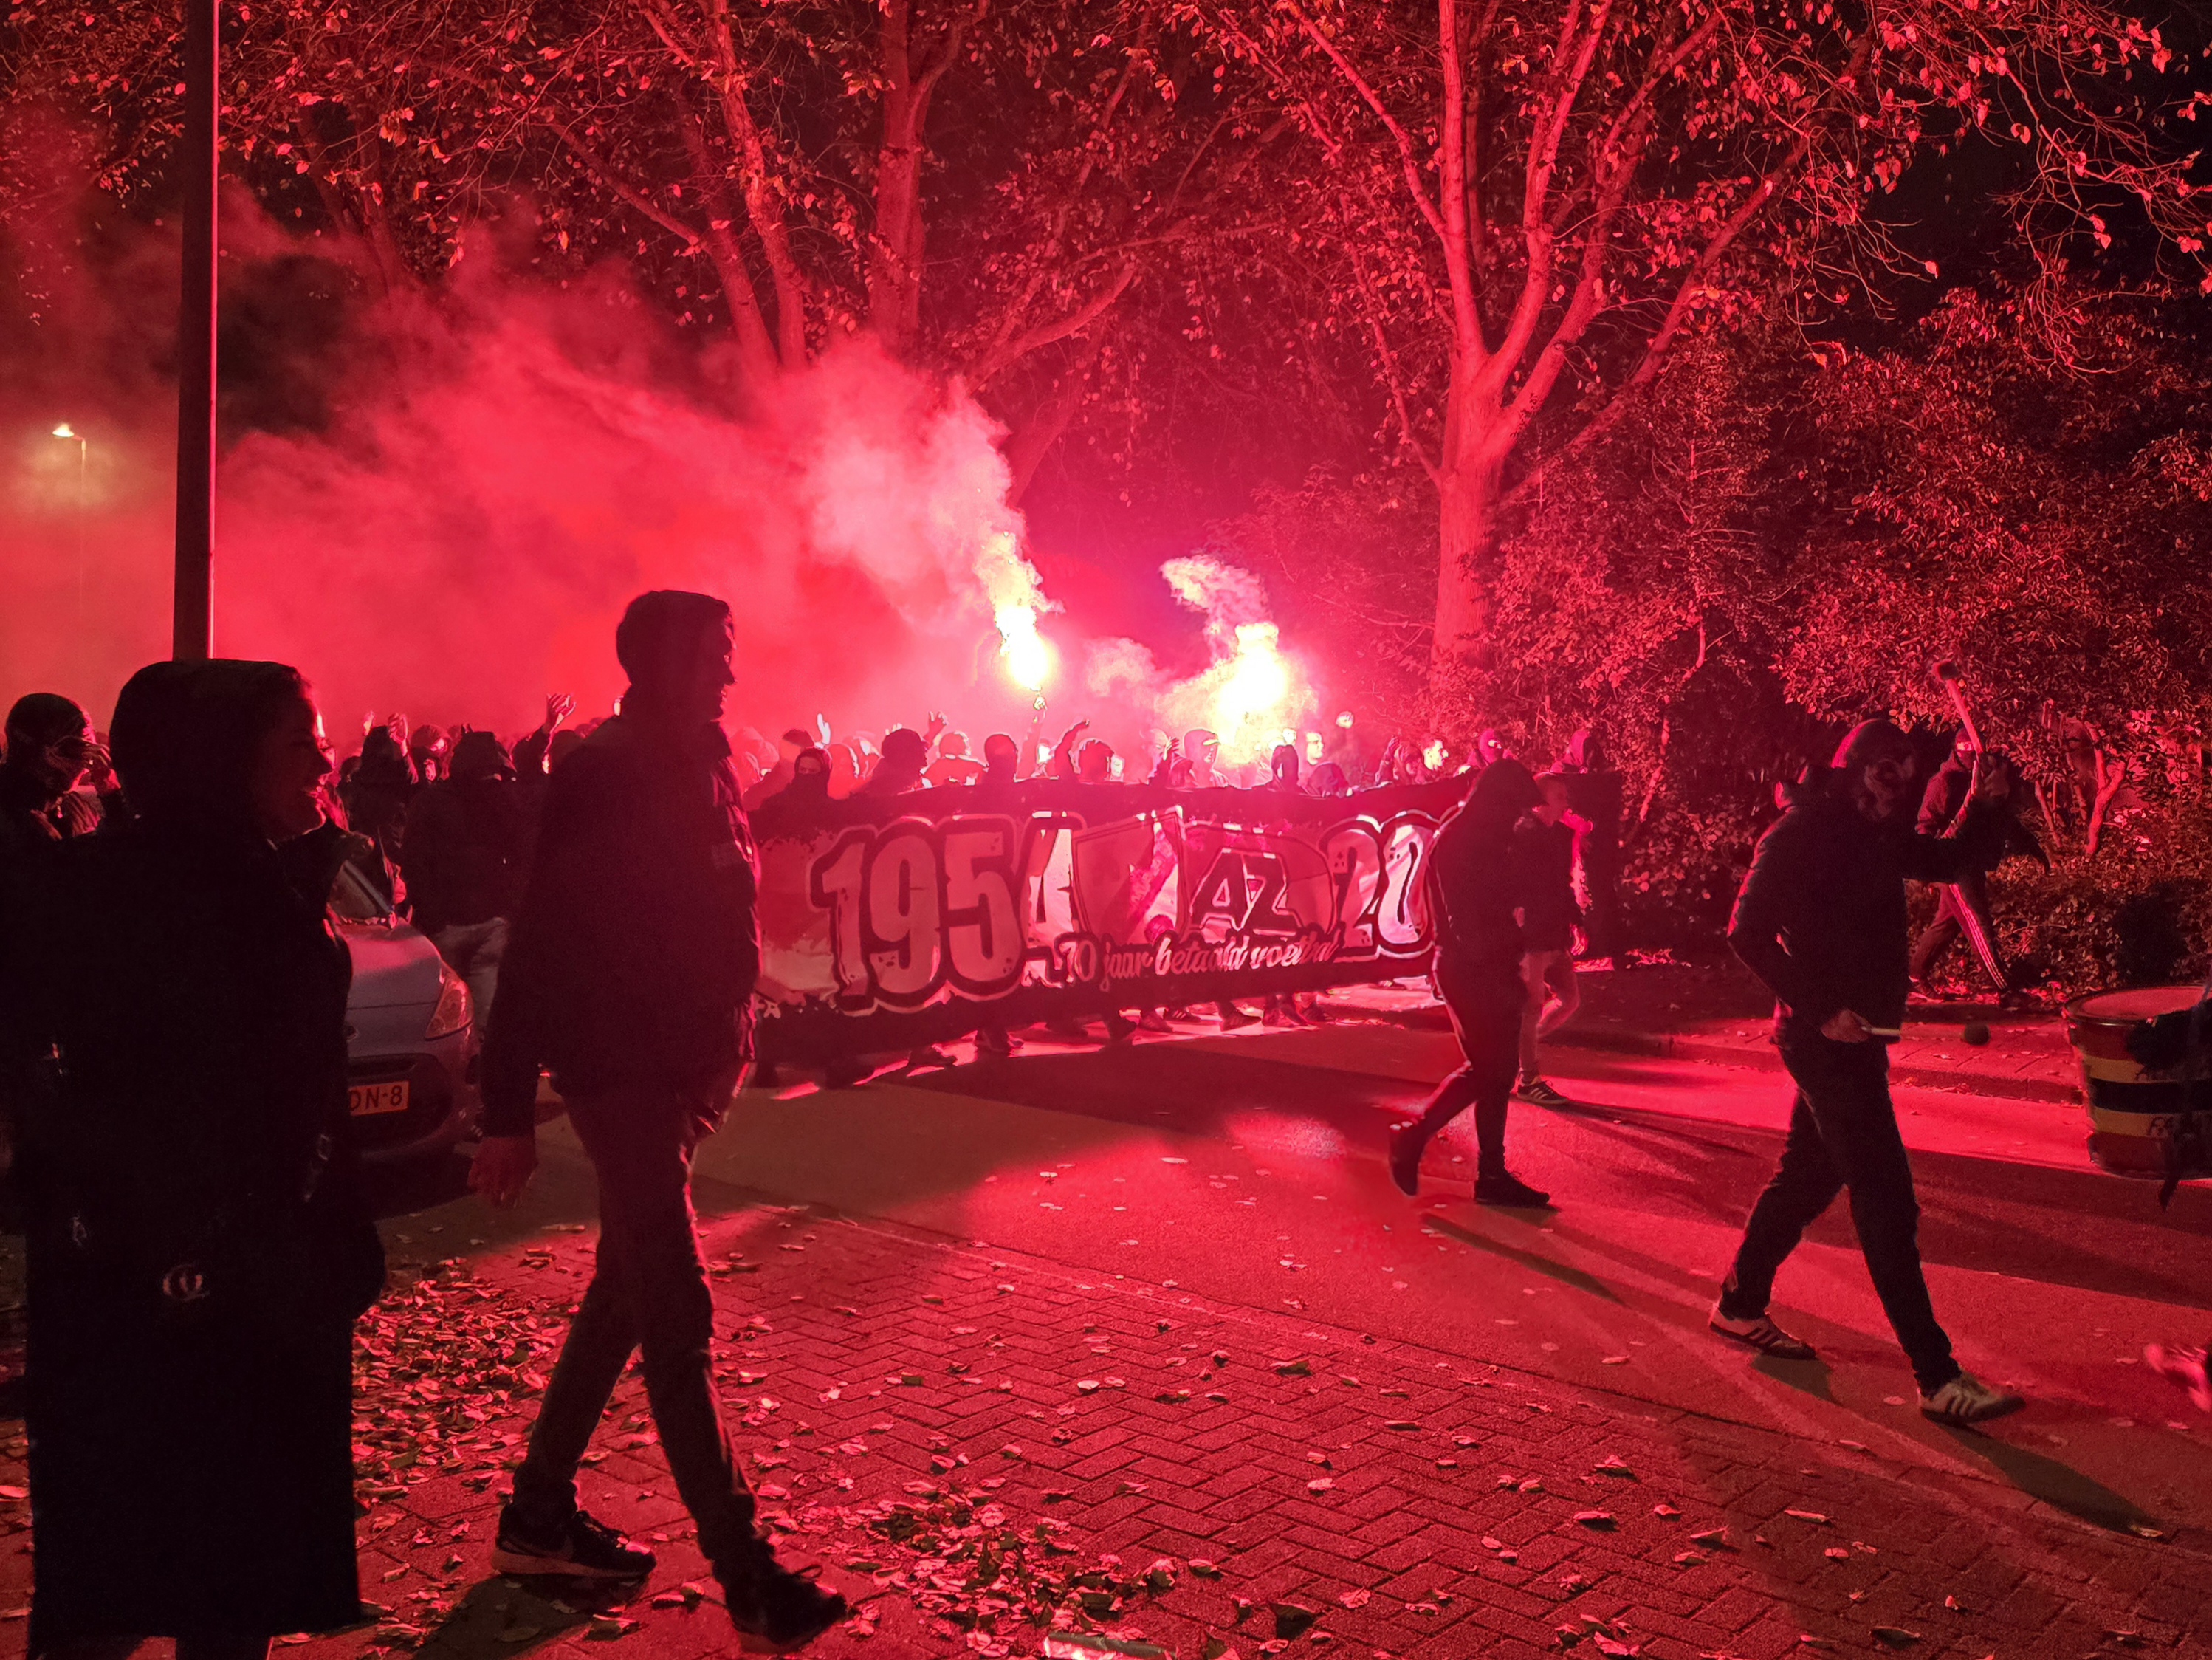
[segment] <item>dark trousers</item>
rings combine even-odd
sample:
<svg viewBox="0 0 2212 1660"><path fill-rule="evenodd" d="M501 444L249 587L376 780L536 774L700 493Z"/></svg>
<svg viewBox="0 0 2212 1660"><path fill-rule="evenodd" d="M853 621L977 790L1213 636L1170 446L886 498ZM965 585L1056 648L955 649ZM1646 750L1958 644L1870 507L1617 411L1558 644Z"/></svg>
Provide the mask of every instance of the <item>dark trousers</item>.
<svg viewBox="0 0 2212 1660"><path fill-rule="evenodd" d="M1942 885L1937 914L1913 946L1910 970L1915 982L1923 981L1963 933L1987 974L2001 992L2012 989L2012 978L1998 947L1995 926L1989 908L1984 879L1976 873L1955 884Z"/></svg>
<svg viewBox="0 0 2212 1660"><path fill-rule="evenodd" d="M569 1103L569 1116L599 1176L601 1232L595 1273L556 1364L514 1485L515 1504L526 1527L546 1531L564 1523L575 1508L575 1472L633 1352L641 1352L648 1405L678 1491L697 1524L700 1549L712 1565L726 1571L741 1560L752 1539L754 1501L733 1462L711 1371L714 1306L694 1225L689 1185L693 1147L714 1121L703 1092L637 1088Z"/></svg>
<svg viewBox="0 0 2212 1660"><path fill-rule="evenodd" d="M1784 1043L1780 1053L1798 1089L1784 1152L1775 1174L1757 1201L1720 1299L1721 1312L1733 1318L1753 1318L1766 1310L1777 1272L1809 1225L1846 1187L1862 1250L1878 1296L1924 1392L1938 1388L1959 1373L1948 1339L1934 1316L1917 1242L1917 1207L1911 1172L1888 1091L1887 1047L1878 1043L1841 1044L1816 1036Z"/></svg>
<svg viewBox="0 0 2212 1660"><path fill-rule="evenodd" d="M1520 1037L1526 990L1516 968L1487 976L1440 955L1436 968L1437 987L1445 1004L1466 1062L1441 1083L1426 1104L1413 1132L1421 1146L1470 1105L1475 1109L1479 1177L1504 1174L1504 1132L1510 1098L1518 1074Z"/></svg>
<svg viewBox="0 0 2212 1660"><path fill-rule="evenodd" d="M1582 922L1588 958L1618 958L1625 950L1619 897L1620 854L1617 848L1596 854L1585 853L1578 868L1583 912Z"/></svg>

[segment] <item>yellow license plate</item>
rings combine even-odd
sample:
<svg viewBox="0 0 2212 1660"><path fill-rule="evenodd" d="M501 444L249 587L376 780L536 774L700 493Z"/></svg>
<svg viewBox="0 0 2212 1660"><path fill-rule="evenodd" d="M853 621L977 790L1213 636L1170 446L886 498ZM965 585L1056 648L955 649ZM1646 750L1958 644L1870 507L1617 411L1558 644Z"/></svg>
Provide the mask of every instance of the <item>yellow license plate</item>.
<svg viewBox="0 0 2212 1660"><path fill-rule="evenodd" d="M353 1116L373 1116L404 1112L410 1105L410 1085L406 1079L391 1083L351 1085L349 1089L349 1112Z"/></svg>

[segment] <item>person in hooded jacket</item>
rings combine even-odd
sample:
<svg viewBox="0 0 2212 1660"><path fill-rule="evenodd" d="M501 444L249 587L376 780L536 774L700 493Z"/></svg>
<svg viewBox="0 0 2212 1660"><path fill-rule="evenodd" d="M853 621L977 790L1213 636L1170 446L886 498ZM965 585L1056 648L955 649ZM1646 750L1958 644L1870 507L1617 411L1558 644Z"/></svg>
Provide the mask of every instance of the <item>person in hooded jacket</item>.
<svg viewBox="0 0 2212 1660"><path fill-rule="evenodd" d="M865 783L854 791L858 796L874 797L904 794L924 787L924 772L928 758L928 740L922 733L899 727L884 734L879 763Z"/></svg>
<svg viewBox="0 0 2212 1660"><path fill-rule="evenodd" d="M1522 1011L1527 994L1511 856L1515 825L1541 798L1526 767L1510 760L1493 763L1477 774L1468 797L1443 824L1429 852L1425 890L1436 938L1436 981L1464 1056L1464 1064L1440 1084L1419 1117L1391 1133L1389 1158L1393 1180L1409 1198L1418 1194L1419 1160L1427 1144L1447 1123L1473 1105L1479 1151L1475 1200L1486 1205L1535 1207L1549 1205L1549 1196L1510 1174L1504 1162L1504 1129L1519 1064Z"/></svg>
<svg viewBox="0 0 2212 1660"><path fill-rule="evenodd" d="M1888 1091L1887 1044L1899 1037L1909 994L1907 880L1950 882L1989 856L2000 836L2008 779L2001 768L1974 766L1959 833L1943 838L1917 832L1913 823L1915 751L1903 731L1886 721L1867 721L1846 736L1826 776L1811 780L1759 842L1729 927L1731 947L1777 998L1775 1041L1797 1089L1786 1141L1777 1171L1757 1202L1709 1323L1717 1335L1779 1359L1811 1359L1813 1347L1777 1325L1767 1311L1777 1272L1814 1220L1844 1190L1874 1286L1916 1376L1923 1413L1942 1422L1975 1423L2021 1407L2021 1397L1991 1387L1960 1368L1932 1308L1917 1242L1917 1207L1910 1164Z"/></svg>
<svg viewBox="0 0 2212 1660"><path fill-rule="evenodd" d="M2012 1011L2033 1006L2003 957L1988 901L1987 870L2015 852L2050 863L2037 837L2021 823L2008 798L1990 866L1964 871L1957 881L1941 885L1936 914L1915 943L1910 964L1913 983L1924 986L1940 960L1963 933L2000 995L2002 1007ZM1979 752L1971 735L1962 730L1955 739L1953 751L1930 780L1920 804L1918 827L1923 836L1943 836L1960 823L1971 793L1971 779ZM2010 767L2002 757L1990 756L1987 765Z"/></svg>
<svg viewBox="0 0 2212 1660"><path fill-rule="evenodd" d="M0 865L14 866L40 861L49 848L96 830L100 818L96 798L81 790L98 758L98 747L83 710L71 700L56 694L33 692L21 698L9 708L4 726L5 751L0 761Z"/></svg>
<svg viewBox="0 0 2212 1660"><path fill-rule="evenodd" d="M799 749L790 763L788 780L781 789L763 800L756 812L757 828L764 829L786 816L807 817L830 804L830 759L826 751L811 744Z"/></svg>
<svg viewBox="0 0 2212 1660"><path fill-rule="evenodd" d="M465 732L453 746L450 776L420 790L409 807L402 846L402 866L416 927L431 939L446 962L466 983L480 1033L495 1000L501 964L529 860L532 824L531 803L497 738L488 731Z"/></svg>
<svg viewBox="0 0 2212 1660"><path fill-rule="evenodd" d="M750 999L760 969L756 848L720 720L734 642L729 606L708 595L662 590L634 599L617 628L616 653L631 680L617 716L600 726L551 781L531 876L517 915L482 1061L484 1132L471 1184L495 1207L513 1204L535 1167L534 1113L541 1067L548 1065L599 1180L601 1233L597 1268L549 1383L494 1545L493 1566L507 1574L623 1581L650 1572L654 1559L577 1507L575 1481L581 1459L633 1353L641 1353L646 1390L664 1452L740 1638L779 1651L801 1646L846 1615L844 1601L781 1565L755 1528L756 1505L732 1458L712 1371L714 1304L697 1243L690 1196L692 1152L719 1123L753 1055Z"/></svg>
<svg viewBox="0 0 2212 1660"><path fill-rule="evenodd" d="M31 1654L115 1653L149 1636L174 1637L183 1660L246 1660L280 1634L357 1623L350 1328L382 1286L382 1250L359 1195L347 1110L345 1020L350 959L325 916L343 836L321 808L329 757L310 690L295 670L275 663L154 664L124 687L110 730L131 819L63 848L27 922L0 942L0 1081L21 1119L27 1223L30 1477L34 1552Z"/></svg>

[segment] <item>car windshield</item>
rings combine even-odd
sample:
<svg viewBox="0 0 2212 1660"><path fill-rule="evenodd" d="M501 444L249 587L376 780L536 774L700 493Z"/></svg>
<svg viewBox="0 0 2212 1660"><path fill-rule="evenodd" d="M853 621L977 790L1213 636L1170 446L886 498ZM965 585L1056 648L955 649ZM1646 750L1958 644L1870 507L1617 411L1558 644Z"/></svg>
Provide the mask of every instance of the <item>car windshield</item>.
<svg viewBox="0 0 2212 1660"><path fill-rule="evenodd" d="M332 889L330 903L331 914L338 921L362 923L390 921L392 915L391 904L380 888L352 864L342 865Z"/></svg>

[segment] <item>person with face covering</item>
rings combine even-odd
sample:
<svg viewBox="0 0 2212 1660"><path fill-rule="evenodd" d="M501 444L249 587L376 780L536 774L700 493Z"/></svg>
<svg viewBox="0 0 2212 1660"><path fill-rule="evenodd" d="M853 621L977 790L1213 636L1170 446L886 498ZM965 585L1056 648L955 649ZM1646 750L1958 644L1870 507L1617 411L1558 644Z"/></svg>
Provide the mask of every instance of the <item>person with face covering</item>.
<svg viewBox="0 0 2212 1660"><path fill-rule="evenodd" d="M1915 754L1905 733L1886 721L1868 721L1846 736L1826 778L1812 780L1760 840L1737 899L1729 933L1732 948L1777 997L1775 1040L1797 1091L1783 1157L1754 1209L1710 1322L1715 1333L1778 1359L1810 1359L1813 1348L1777 1325L1767 1312L1777 1272L1809 1226L1844 1189L1875 1290L1913 1368L1924 1414L1953 1424L1973 1423L2020 1408L2021 1400L1962 1371L1933 1311L1917 1243L1918 1206L1888 1086L1887 1044L1899 1037L1910 987L1905 881L1952 882L1987 858L2001 830L2007 778L2002 769L1975 767L1959 833L1946 838L1919 833L1913 825Z"/></svg>
<svg viewBox="0 0 2212 1660"><path fill-rule="evenodd" d="M829 791L830 778L830 760L827 752L817 745L802 746L790 762L790 775L787 787L762 803L763 815L772 809L776 814L802 813L827 806L831 800Z"/></svg>
<svg viewBox="0 0 2212 1660"><path fill-rule="evenodd" d="M777 741L775 763L744 793L744 805L750 812L769 800L785 792L793 781L798 756L816 746L814 736L802 727L787 729ZM826 755L825 758L825 789L826 793Z"/></svg>
<svg viewBox="0 0 2212 1660"><path fill-rule="evenodd" d="M741 1638L778 1651L801 1646L846 1615L844 1601L781 1566L755 1526L755 1503L733 1461L712 1375L713 1304L689 1200L693 1150L718 1124L753 1055L749 1000L759 972L757 854L720 718L732 676L732 624L726 604L702 594L655 590L632 601L616 631L616 652L630 680L617 716L600 726L551 781L530 879L514 928L482 1063L485 1132L471 1184L495 1207L514 1202L534 1166L534 1109L541 1067L549 1066L599 1182L601 1229L598 1265L545 1394L495 1542L492 1565L506 1574L622 1580L643 1577L654 1560L577 1507L574 1479L592 1434L634 1352L641 1352L647 1395L665 1456Z"/></svg>
<svg viewBox="0 0 2212 1660"><path fill-rule="evenodd" d="M1511 854L1515 825L1541 798L1533 778L1519 763L1501 760L1477 774L1468 800L1444 821L1429 853L1425 889L1436 937L1436 980L1464 1056L1464 1065L1441 1083L1418 1120L1398 1127L1390 1136L1389 1166L1395 1184L1410 1197L1417 1195L1420 1157L1433 1135L1469 1106L1474 1107L1478 1144L1477 1201L1487 1205L1534 1207L1549 1205L1548 1195L1509 1174L1504 1161L1504 1128L1518 1067L1525 984Z"/></svg>
<svg viewBox="0 0 2212 1660"><path fill-rule="evenodd" d="M5 721L5 758L0 760L0 862L9 864L41 857L47 848L91 832L98 827L99 815L95 798L80 792L99 755L87 716L74 702L55 694L33 693L18 699Z"/></svg>
<svg viewBox="0 0 2212 1660"><path fill-rule="evenodd" d="M36 1656L117 1655L146 1637L173 1637L183 1660L249 1660L279 1633L331 1630L359 1620L352 1455L351 1326L383 1285L382 1250L359 1195L347 1113L345 1020L350 959L325 919L344 833L325 821L321 789L330 763L313 700L297 671L273 662L152 665L124 687L110 731L130 819L62 848L26 924L0 939L0 1082L23 1123L30 1366L27 1414L35 1566L28 1651Z"/></svg>

